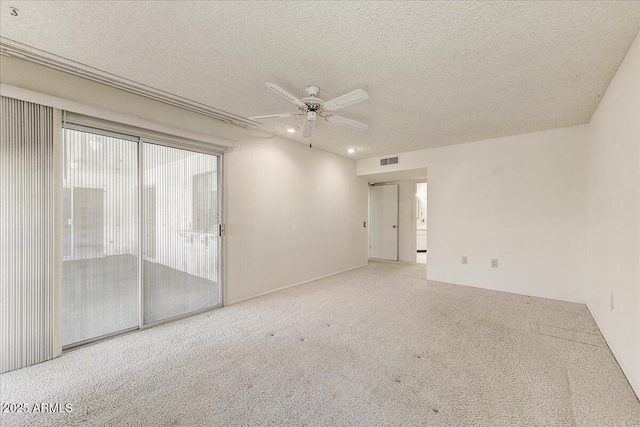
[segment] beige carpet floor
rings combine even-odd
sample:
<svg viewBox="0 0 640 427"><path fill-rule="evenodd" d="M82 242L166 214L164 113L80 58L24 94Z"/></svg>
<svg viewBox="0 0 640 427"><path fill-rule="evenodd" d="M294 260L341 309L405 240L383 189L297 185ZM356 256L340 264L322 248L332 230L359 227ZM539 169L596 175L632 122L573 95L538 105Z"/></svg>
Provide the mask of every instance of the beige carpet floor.
<svg viewBox="0 0 640 427"><path fill-rule="evenodd" d="M424 265L372 262L369 266L186 319L65 353L60 358L0 376L2 403L72 403L73 412L58 414L1 414L2 426L26 425L223 426L235 425L360 426L640 426L640 405L584 305L428 281L424 279Z"/></svg>

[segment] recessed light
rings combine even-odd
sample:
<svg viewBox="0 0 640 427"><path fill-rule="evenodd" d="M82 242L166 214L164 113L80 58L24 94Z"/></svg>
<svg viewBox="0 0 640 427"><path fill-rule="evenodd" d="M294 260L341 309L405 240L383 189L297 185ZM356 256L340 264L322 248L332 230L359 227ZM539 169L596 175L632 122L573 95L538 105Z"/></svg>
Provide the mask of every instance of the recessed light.
<svg viewBox="0 0 640 427"><path fill-rule="evenodd" d="M353 148L349 148L348 151L349 154L351 154L355 153L356 150Z"/></svg>
<svg viewBox="0 0 640 427"><path fill-rule="evenodd" d="M294 133L299 129L295 126L288 126L284 129L286 129L288 133Z"/></svg>

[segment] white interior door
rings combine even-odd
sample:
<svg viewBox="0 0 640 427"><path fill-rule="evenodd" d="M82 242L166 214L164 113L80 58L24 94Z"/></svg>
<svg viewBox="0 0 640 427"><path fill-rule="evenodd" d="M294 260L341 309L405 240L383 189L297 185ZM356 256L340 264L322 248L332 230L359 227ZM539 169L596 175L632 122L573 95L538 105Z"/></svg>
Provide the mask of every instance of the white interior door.
<svg viewBox="0 0 640 427"><path fill-rule="evenodd" d="M370 187L370 258L398 261L398 184L390 184Z"/></svg>

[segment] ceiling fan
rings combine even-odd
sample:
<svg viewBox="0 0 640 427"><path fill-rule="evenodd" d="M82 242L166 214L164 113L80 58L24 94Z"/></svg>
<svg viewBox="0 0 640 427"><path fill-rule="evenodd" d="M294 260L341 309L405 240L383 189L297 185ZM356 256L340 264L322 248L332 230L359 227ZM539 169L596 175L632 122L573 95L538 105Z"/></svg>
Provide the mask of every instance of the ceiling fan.
<svg viewBox="0 0 640 427"><path fill-rule="evenodd" d="M318 116L329 122L357 130L364 130L368 128L367 124L332 114L333 111L352 105L370 98L365 90L359 89L325 102L321 99L317 97L320 89L316 86L311 85L306 88L308 96L301 99L298 99L277 85L269 83L265 85L298 107L298 111L294 113L285 113L250 117L254 120L262 120L305 115L306 119L303 130L303 137L307 138L311 136L314 124Z"/></svg>

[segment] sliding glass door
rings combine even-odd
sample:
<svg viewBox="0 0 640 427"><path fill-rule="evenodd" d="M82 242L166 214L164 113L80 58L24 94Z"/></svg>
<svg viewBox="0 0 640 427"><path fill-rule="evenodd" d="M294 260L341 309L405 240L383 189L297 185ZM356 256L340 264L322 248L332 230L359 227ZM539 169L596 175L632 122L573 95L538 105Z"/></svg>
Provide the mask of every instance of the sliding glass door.
<svg viewBox="0 0 640 427"><path fill-rule="evenodd" d="M151 323L216 305L221 302L219 280L218 255L218 169L219 157L148 143L143 144L144 174L143 205L145 209L143 226L144 282L144 324Z"/></svg>
<svg viewBox="0 0 640 427"><path fill-rule="evenodd" d="M219 186L220 156L175 148L131 136L76 124L65 127L63 203L63 345L68 346L135 329L221 304L219 223L220 219Z"/></svg>
<svg viewBox="0 0 640 427"><path fill-rule="evenodd" d="M136 140L123 135L99 134L65 128L63 201L63 346L138 327L138 256L137 185L138 169L137 154L138 144Z"/></svg>

